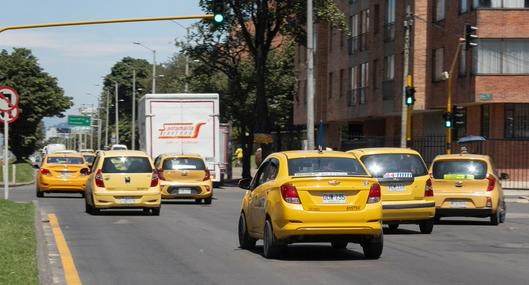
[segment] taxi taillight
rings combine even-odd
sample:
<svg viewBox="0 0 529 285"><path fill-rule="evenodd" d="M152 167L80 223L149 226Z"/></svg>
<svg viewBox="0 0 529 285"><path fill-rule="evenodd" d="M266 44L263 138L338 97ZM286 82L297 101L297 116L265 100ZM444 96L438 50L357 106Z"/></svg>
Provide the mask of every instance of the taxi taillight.
<svg viewBox="0 0 529 285"><path fill-rule="evenodd" d="M100 170L98 170L95 176L95 183L97 187L105 187L105 185L103 179L102 171Z"/></svg>
<svg viewBox="0 0 529 285"><path fill-rule="evenodd" d="M434 195L434 194L431 178L427 179L425 186L425 191L424 196L427 197L433 197Z"/></svg>
<svg viewBox="0 0 529 285"><path fill-rule="evenodd" d="M90 174L90 169L88 168L83 168L80 170L80 174L83 176L86 176Z"/></svg>
<svg viewBox="0 0 529 285"><path fill-rule="evenodd" d="M51 176L51 172L47 169L43 168L40 169L40 174L42 175Z"/></svg>
<svg viewBox="0 0 529 285"><path fill-rule="evenodd" d="M301 203L297 190L295 186L291 184L285 184L281 186L281 194L284 200L288 203L297 204L301 204Z"/></svg>
<svg viewBox="0 0 529 285"><path fill-rule="evenodd" d="M487 191L493 191L495 187L496 180L494 176L489 175L487 178L488 182Z"/></svg>
<svg viewBox="0 0 529 285"><path fill-rule="evenodd" d="M379 202L381 198L381 189L379 184L377 183L373 183L370 189L370 190L367 203L370 204Z"/></svg>
<svg viewBox="0 0 529 285"><path fill-rule="evenodd" d="M150 187L154 187L158 186L159 180L159 175L157 170L154 170L152 174L151 183Z"/></svg>
<svg viewBox="0 0 529 285"><path fill-rule="evenodd" d="M205 181L210 180L211 176L211 174L209 170L207 168L205 171L205 176L204 174L203 181Z"/></svg>

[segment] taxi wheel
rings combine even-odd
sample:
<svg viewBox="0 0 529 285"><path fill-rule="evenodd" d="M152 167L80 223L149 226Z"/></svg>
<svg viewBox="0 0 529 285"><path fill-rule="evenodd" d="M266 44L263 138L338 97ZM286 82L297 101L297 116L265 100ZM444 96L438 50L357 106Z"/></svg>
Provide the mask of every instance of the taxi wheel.
<svg viewBox="0 0 529 285"><path fill-rule="evenodd" d="M273 233L272 225L269 219L268 221L268 218L265 222L263 240L263 256L268 259L275 258L279 255L279 247L277 243L277 241Z"/></svg>
<svg viewBox="0 0 529 285"><path fill-rule="evenodd" d="M205 198L204 201L204 203L209 205L212 204L212 197L208 197L210 198Z"/></svg>
<svg viewBox="0 0 529 285"><path fill-rule="evenodd" d="M238 227L238 231L239 245L241 249L249 250L254 248L256 243L256 239L252 238L248 233L246 221L244 213L241 213L240 215Z"/></svg>
<svg viewBox="0 0 529 285"><path fill-rule="evenodd" d="M38 187L36 191L36 196L39 198L43 198L44 196L44 192L40 191L39 191Z"/></svg>
<svg viewBox="0 0 529 285"><path fill-rule="evenodd" d="M370 239L361 243L361 245L363 249L364 255L366 259L377 259L381 256L383 249L383 235L382 233L379 237Z"/></svg>
<svg viewBox="0 0 529 285"><path fill-rule="evenodd" d="M399 225L400 224L388 224L388 227L390 231L396 231L398 229Z"/></svg>
<svg viewBox="0 0 529 285"><path fill-rule="evenodd" d="M496 213L492 214L490 218L490 224L493 225L499 225L500 221L500 213L501 211L499 207L498 207L496 211Z"/></svg>
<svg viewBox="0 0 529 285"><path fill-rule="evenodd" d="M420 232L423 234L431 234L433 230L434 224L435 223L433 219L425 221L419 223Z"/></svg>
<svg viewBox="0 0 529 285"><path fill-rule="evenodd" d="M335 242L331 242L331 246L335 249L345 249L347 247L348 243L349 242L341 241L333 241Z"/></svg>
<svg viewBox="0 0 529 285"><path fill-rule="evenodd" d="M152 214L155 216L159 216L161 211L161 207L157 207L159 208L152 208Z"/></svg>
<svg viewBox="0 0 529 285"><path fill-rule="evenodd" d="M91 213L92 211L91 207L86 199L85 200L85 212L87 213Z"/></svg>
<svg viewBox="0 0 529 285"><path fill-rule="evenodd" d="M195 199L195 202L199 204L202 202L202 199Z"/></svg>
<svg viewBox="0 0 529 285"><path fill-rule="evenodd" d="M506 210L507 212L505 201L502 201L502 207L501 209L499 222L502 223L504 223L506 218Z"/></svg>

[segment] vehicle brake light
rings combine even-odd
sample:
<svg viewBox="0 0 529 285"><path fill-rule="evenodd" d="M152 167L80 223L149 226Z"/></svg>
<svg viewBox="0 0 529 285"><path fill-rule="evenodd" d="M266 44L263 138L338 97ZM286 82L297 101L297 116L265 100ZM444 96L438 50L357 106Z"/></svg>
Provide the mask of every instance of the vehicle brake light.
<svg viewBox="0 0 529 285"><path fill-rule="evenodd" d="M433 197L434 195L433 186L432 188L432 183L431 179L427 179L425 187L425 191L424 196L427 197Z"/></svg>
<svg viewBox="0 0 529 285"><path fill-rule="evenodd" d="M95 183L97 187L105 187L105 185L103 179L102 171L100 170L98 170L95 176Z"/></svg>
<svg viewBox="0 0 529 285"><path fill-rule="evenodd" d="M165 179L163 169L159 169L158 171L158 175L159 179L164 180L166 180L166 177Z"/></svg>
<svg viewBox="0 0 529 285"><path fill-rule="evenodd" d="M206 169L205 171L205 175L203 179L203 181L206 181L210 179L211 177L210 171Z"/></svg>
<svg viewBox="0 0 529 285"><path fill-rule="evenodd" d="M40 171L41 175L51 176L51 172L47 169L43 168L42 167Z"/></svg>
<svg viewBox="0 0 529 285"><path fill-rule="evenodd" d="M83 168L80 170L80 174L83 176L86 176L90 174L90 169L88 168Z"/></svg>
<svg viewBox="0 0 529 285"><path fill-rule="evenodd" d="M284 200L288 203L297 204L301 204L301 203L297 190L295 186L290 184L285 184L281 186L281 194Z"/></svg>
<svg viewBox="0 0 529 285"><path fill-rule="evenodd" d="M159 175L157 170L154 170L152 174L151 184L150 187L154 187L158 186L159 180Z"/></svg>
<svg viewBox="0 0 529 285"><path fill-rule="evenodd" d="M381 198L381 189L379 184L377 183L373 183L370 189L370 190L367 203L370 204L379 202Z"/></svg>
<svg viewBox="0 0 529 285"><path fill-rule="evenodd" d="M487 191L493 191L495 187L496 180L494 176L489 175L487 178L488 182Z"/></svg>

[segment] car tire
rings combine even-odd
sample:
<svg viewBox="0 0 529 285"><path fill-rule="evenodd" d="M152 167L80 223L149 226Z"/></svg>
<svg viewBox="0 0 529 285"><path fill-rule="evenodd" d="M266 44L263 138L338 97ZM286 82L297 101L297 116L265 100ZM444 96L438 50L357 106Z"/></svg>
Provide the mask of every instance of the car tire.
<svg viewBox="0 0 529 285"><path fill-rule="evenodd" d="M388 224L388 227L391 232L393 232L397 230L399 226L399 224Z"/></svg>
<svg viewBox="0 0 529 285"><path fill-rule="evenodd" d="M429 220L425 221L419 223L420 232L423 234L431 234L433 230L434 224L435 224L434 219Z"/></svg>
<svg viewBox="0 0 529 285"><path fill-rule="evenodd" d="M199 204L202 202L202 199L195 199L195 201L198 205Z"/></svg>
<svg viewBox="0 0 529 285"><path fill-rule="evenodd" d="M505 201L502 201L502 211L500 213L500 217L499 221L500 223L504 223L506 219L506 211L507 213L506 205Z"/></svg>
<svg viewBox="0 0 529 285"><path fill-rule="evenodd" d="M210 198L205 198L204 201L204 203L208 205L212 204L212 197L208 197Z"/></svg>
<svg viewBox="0 0 529 285"><path fill-rule="evenodd" d="M41 198L45 197L44 196L44 192L40 191L37 187L36 193L36 197Z"/></svg>
<svg viewBox="0 0 529 285"><path fill-rule="evenodd" d="M162 207L158 207L156 208L152 208L151 210L153 215L156 216L160 216L161 208Z"/></svg>
<svg viewBox="0 0 529 285"><path fill-rule="evenodd" d="M100 209L96 208L95 206L89 205L90 209L90 214L93 215L99 215L100 213Z"/></svg>
<svg viewBox="0 0 529 285"><path fill-rule="evenodd" d="M278 247L277 241L274 235L271 221L268 218L265 222L264 228L263 241L263 256L268 259L272 259L278 257L280 250L279 245Z"/></svg>
<svg viewBox="0 0 529 285"><path fill-rule="evenodd" d="M89 214L93 211L92 210L91 207L85 197L85 212Z"/></svg>
<svg viewBox="0 0 529 285"><path fill-rule="evenodd" d="M249 235L247 227L246 219L244 213L241 213L240 215L238 227L238 233L239 245L241 249L250 250L254 248L256 243L256 239L253 238Z"/></svg>
<svg viewBox="0 0 529 285"><path fill-rule="evenodd" d="M501 216L500 211L500 207L498 207L495 213L490 216L490 224L495 226L499 225Z"/></svg>
<svg viewBox="0 0 529 285"><path fill-rule="evenodd" d="M373 238L372 238L361 243L361 245L363 249L364 255L366 259L379 259L382 253L383 249L383 235L382 233L379 237Z"/></svg>
<svg viewBox="0 0 529 285"><path fill-rule="evenodd" d="M335 242L331 242L331 246L335 249L345 249L347 247L348 243L349 242L343 241L333 241Z"/></svg>

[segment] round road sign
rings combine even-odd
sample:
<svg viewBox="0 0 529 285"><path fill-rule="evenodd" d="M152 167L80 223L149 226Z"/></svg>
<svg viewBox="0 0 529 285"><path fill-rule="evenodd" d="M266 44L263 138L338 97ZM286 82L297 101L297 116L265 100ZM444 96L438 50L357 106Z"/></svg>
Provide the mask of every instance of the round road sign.
<svg viewBox="0 0 529 285"><path fill-rule="evenodd" d="M4 112L13 110L14 109L18 106L19 98L18 94L17 93L13 88L5 86L1 87L0 88L0 111L4 111Z"/></svg>
<svg viewBox="0 0 529 285"><path fill-rule="evenodd" d="M8 124L10 124L14 122L18 119L20 111L19 113L18 105L17 107L7 112L8 114L9 117ZM0 115L0 124L3 124L4 122L4 115L6 112L1 112Z"/></svg>

